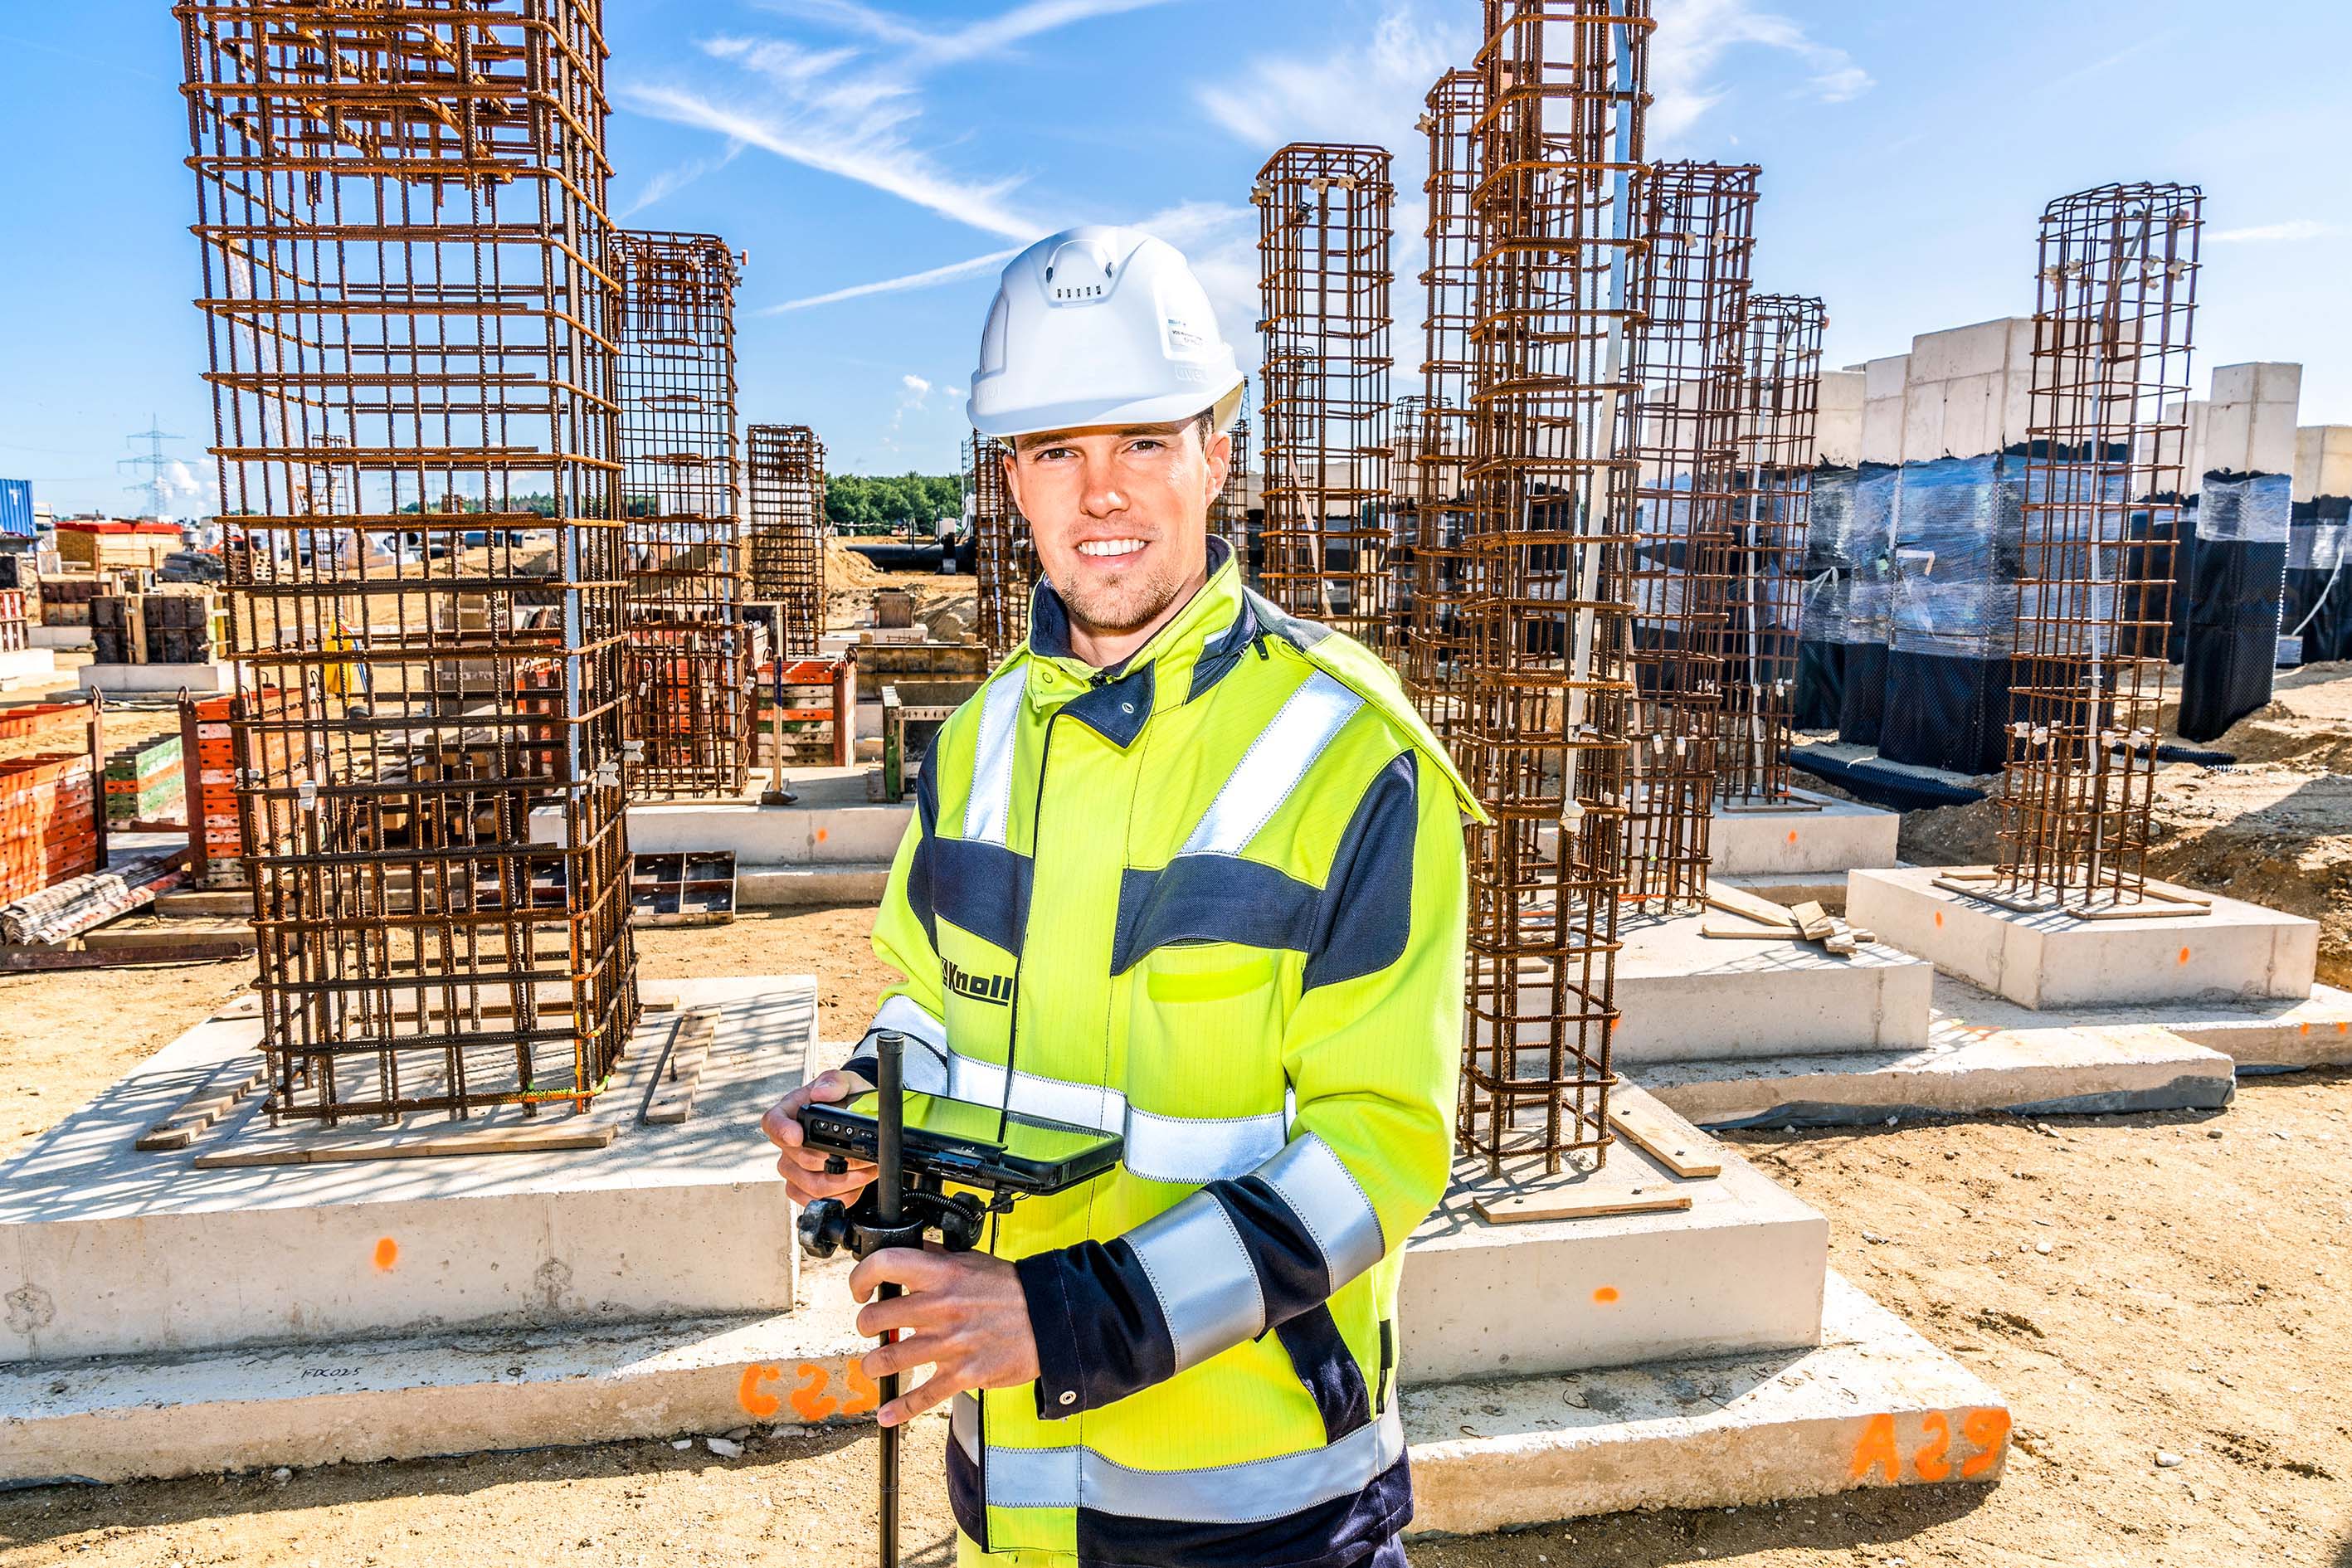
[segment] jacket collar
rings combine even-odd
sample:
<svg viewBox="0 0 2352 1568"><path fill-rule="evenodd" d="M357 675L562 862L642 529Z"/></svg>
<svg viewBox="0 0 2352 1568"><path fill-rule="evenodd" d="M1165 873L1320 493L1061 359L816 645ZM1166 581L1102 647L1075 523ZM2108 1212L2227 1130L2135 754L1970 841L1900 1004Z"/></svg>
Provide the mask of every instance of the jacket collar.
<svg viewBox="0 0 2352 1568"><path fill-rule="evenodd" d="M1064 706L1065 710L1123 749L1133 742L1157 704L1173 709L1203 694L1242 657L1258 628L1226 540L1210 537L1208 578L1191 601L1141 647L1118 665L1097 670L1072 653L1067 610L1050 583L1041 578L1033 593L1026 679L1029 700L1039 707Z"/></svg>

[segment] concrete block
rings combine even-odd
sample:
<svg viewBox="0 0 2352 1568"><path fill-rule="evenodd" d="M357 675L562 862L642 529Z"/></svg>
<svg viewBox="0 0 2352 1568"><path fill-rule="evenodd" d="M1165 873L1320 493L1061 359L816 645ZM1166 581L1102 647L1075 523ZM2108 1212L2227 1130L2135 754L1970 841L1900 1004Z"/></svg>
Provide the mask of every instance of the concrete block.
<svg viewBox="0 0 2352 1568"><path fill-rule="evenodd" d="M2180 420L2185 430L2181 463L2185 495L2195 495L2201 492L2202 477L2214 467L2210 458L2210 404L2203 400L2175 400L2168 401L2165 412L2168 418Z"/></svg>
<svg viewBox="0 0 2352 1568"><path fill-rule="evenodd" d="M2004 374L2000 382L1997 435L2003 450L2030 440L2032 374L2030 361L2022 362Z"/></svg>
<svg viewBox="0 0 2352 1568"><path fill-rule="evenodd" d="M13 686L23 682L53 679L57 675L55 649L36 646L0 652L0 681Z"/></svg>
<svg viewBox="0 0 2352 1568"><path fill-rule="evenodd" d="M1907 386L1904 403L1902 437L1902 461L1931 461L1946 455L1944 386L1942 383L1914 383Z"/></svg>
<svg viewBox="0 0 2352 1568"><path fill-rule="evenodd" d="M877 1391L854 1364L869 1342L856 1334L844 1287L819 1292L831 1309L518 1332L436 1335L0 1367L0 1487L58 1480L110 1483L289 1465L303 1467L721 1431L753 1421L821 1421L870 1414Z"/></svg>
<svg viewBox="0 0 2352 1568"><path fill-rule="evenodd" d="M803 907L836 904L878 904L886 891L891 861L874 861L775 866L738 866L736 884L737 908Z"/></svg>
<svg viewBox="0 0 2352 1568"><path fill-rule="evenodd" d="M1819 408L1813 457L1816 461L1851 468L1862 460L1866 374L1858 371L1826 371L1821 374Z"/></svg>
<svg viewBox="0 0 2352 1568"><path fill-rule="evenodd" d="M183 1152L139 1152L131 1140L184 1101L222 1063L249 1058L260 1031L249 1009L197 1026L0 1168L0 1299L34 1303L0 1321L0 1362L204 1352L248 1344L320 1342L404 1333L789 1310L796 1262L789 1205L753 1125L767 1107L799 1080L815 1026L814 982L803 977L649 983L646 992L718 1005L721 1017L691 1118L674 1126L639 1124L636 1108L676 1016L650 1013L624 1059L623 1079L587 1116L618 1130L605 1148L203 1169L193 1161L211 1150L349 1138L378 1127L269 1129L256 1120L260 1096ZM404 1135L451 1131L453 1123L412 1117Z"/></svg>
<svg viewBox="0 0 2352 1568"><path fill-rule="evenodd" d="M1866 399L1901 398L1909 375L1909 354L1872 359L1864 364Z"/></svg>
<svg viewBox="0 0 2352 1568"><path fill-rule="evenodd" d="M2036 332L2035 321L2031 315L2005 318L2004 373L2012 379L2031 383Z"/></svg>
<svg viewBox="0 0 2352 1568"><path fill-rule="evenodd" d="M2223 471L2242 474L2250 471L2247 466L2252 446L2254 405L2250 402L2224 402L2217 398L2209 407L2206 424L2202 472Z"/></svg>
<svg viewBox="0 0 2352 1568"><path fill-rule="evenodd" d="M1716 805L1708 830L1712 875L1735 877L1762 873L1843 871L1862 867L1895 866L1900 814L1800 790L1792 790L1792 810Z"/></svg>
<svg viewBox="0 0 2352 1568"><path fill-rule="evenodd" d="M1845 870L1738 873L1711 879L1788 907L1807 901L1819 902L1834 914L1843 910L1845 896Z"/></svg>
<svg viewBox="0 0 2352 1568"><path fill-rule="evenodd" d="M1828 1279L1822 1344L1811 1352L1408 1390L1401 1396L1415 1489L1415 1534L1470 1534L1635 1509L1733 1507L1837 1493L1861 1487L1990 1483L2000 1477L2012 1419L2001 1395L1834 1273Z"/></svg>
<svg viewBox="0 0 2352 1568"><path fill-rule="evenodd" d="M751 805L632 805L628 812L630 848L636 853L733 851L740 866L866 863L892 859L914 812L912 800L895 804L813 805L765 808Z"/></svg>
<svg viewBox="0 0 2352 1568"><path fill-rule="evenodd" d="M2252 403L2257 400L2257 364L2249 363L2215 367L2211 374L2210 397L2214 404Z"/></svg>
<svg viewBox="0 0 2352 1568"><path fill-rule="evenodd" d="M2147 1002L2132 1001L2071 1006L2063 1013L2063 1026L2101 1032L2164 1031L2181 1041L2231 1057L2241 1075L2332 1065L2352 1065L2352 992L2315 984L2306 997ZM1936 984L1937 1038L1957 1030L1972 1038L2000 1034L2024 1036L2050 1030L2056 1019L1952 976L1938 974Z"/></svg>
<svg viewBox="0 0 2352 1568"><path fill-rule="evenodd" d="M30 646L56 650L66 649L88 651L94 648L94 637L89 627L82 626L33 626L27 627L27 640Z"/></svg>
<svg viewBox="0 0 2352 1568"><path fill-rule="evenodd" d="M2007 318L1915 335L1910 356L1909 376L1912 381L1951 381L1972 376L2000 374L2006 366L2011 322Z"/></svg>
<svg viewBox="0 0 2352 1568"><path fill-rule="evenodd" d="M1720 1177L1677 1181L1636 1146L1621 1141L1611 1149L1607 1165L1577 1184L1600 1194L1669 1189L1692 1200L1688 1210L1493 1225L1475 1214L1468 1186L1485 1173L1483 1164L1464 1161L1448 1198L1411 1240L1401 1286L1402 1379L1409 1384L1442 1384L1473 1377L1519 1376L1706 1356L1810 1347L1819 1341L1827 1240L1826 1219L1738 1156L1691 1131L1725 1166ZM1645 1099L1639 1089L1621 1090L1619 1105ZM1737 1292L1721 1289L1726 1279L1740 1281Z"/></svg>
<svg viewBox="0 0 2352 1568"><path fill-rule="evenodd" d="M123 693L174 693L184 689L193 694L215 694L234 689L234 666L224 660L206 663L91 664L81 667L76 675L79 689Z"/></svg>
<svg viewBox="0 0 2352 1568"><path fill-rule="evenodd" d="M1854 870L1849 878L1848 918L1891 943L1932 961L1937 968L2029 1007L2044 1009L2108 1003L2153 1003L2212 999L2309 996L2315 978L2318 926L2313 921L2213 894L2207 914L2085 920L2061 912L2031 914L2003 909L1935 885L1948 870L1932 868Z"/></svg>
<svg viewBox="0 0 2352 1568"><path fill-rule="evenodd" d="M1938 1016L1931 1045L1920 1050L1658 1065L1637 1069L1643 1087L1694 1123L1706 1128L1854 1126L1925 1114L2096 1114L2220 1109L2232 1100L2236 1080L2230 1057L2153 1026L1997 1030Z"/></svg>
<svg viewBox="0 0 2352 1568"><path fill-rule="evenodd" d="M2304 367L2299 363L2288 362L2263 362L2256 364L2256 381L2253 395L2256 402L2299 404Z"/></svg>
<svg viewBox="0 0 2352 1568"><path fill-rule="evenodd" d="M1893 465L1902 461L1903 398L1897 397L1870 399L1864 405L1862 438L1862 461Z"/></svg>
<svg viewBox="0 0 2352 1568"><path fill-rule="evenodd" d="M1998 371L1955 379L1946 385L1943 439L1947 450L1953 456L1971 457L1990 454L1999 449L1998 423L2001 374Z"/></svg>
<svg viewBox="0 0 2352 1568"><path fill-rule="evenodd" d="M1928 963L1880 942L1849 957L1833 956L1816 945L1794 941L1707 938L1700 926L1738 924L1736 916L1714 911L1663 920L1639 917L1621 923L1615 995L1622 1016L1612 1041L1612 1060L1629 1066L1652 1062L1913 1047L1927 1043L1933 974Z"/></svg>

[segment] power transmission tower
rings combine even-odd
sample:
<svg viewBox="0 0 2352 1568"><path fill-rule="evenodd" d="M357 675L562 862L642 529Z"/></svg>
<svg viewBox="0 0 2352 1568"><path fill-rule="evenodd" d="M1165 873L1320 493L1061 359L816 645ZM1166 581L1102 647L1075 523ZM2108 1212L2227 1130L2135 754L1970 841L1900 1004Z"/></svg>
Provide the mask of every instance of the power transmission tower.
<svg viewBox="0 0 2352 1568"><path fill-rule="evenodd" d="M150 501L149 514L160 521L163 518L169 492L164 472L175 459L166 457L163 443L185 437L161 431L151 412L151 429L126 436L127 442L145 441L149 443L149 452L118 460L118 469L145 470L145 478L124 489L133 493L146 491Z"/></svg>

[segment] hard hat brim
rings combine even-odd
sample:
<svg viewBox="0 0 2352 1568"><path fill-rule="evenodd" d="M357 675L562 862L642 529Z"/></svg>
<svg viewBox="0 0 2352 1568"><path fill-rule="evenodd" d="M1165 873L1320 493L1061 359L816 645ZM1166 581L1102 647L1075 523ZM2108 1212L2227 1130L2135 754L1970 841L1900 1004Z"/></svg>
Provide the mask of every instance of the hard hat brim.
<svg viewBox="0 0 2352 1568"><path fill-rule="evenodd" d="M967 416L972 427L982 435L1000 439L1055 431L1183 423L1219 407L1241 389L1244 379L1236 374L1230 381L1108 405L1100 398L1082 398L1026 408L982 413L977 391L967 401Z"/></svg>

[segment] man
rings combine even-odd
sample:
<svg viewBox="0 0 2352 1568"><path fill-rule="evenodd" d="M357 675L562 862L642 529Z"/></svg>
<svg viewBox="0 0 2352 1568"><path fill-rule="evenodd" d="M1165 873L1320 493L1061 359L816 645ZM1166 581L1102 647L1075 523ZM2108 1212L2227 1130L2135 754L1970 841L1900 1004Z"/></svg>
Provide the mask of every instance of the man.
<svg viewBox="0 0 2352 1568"><path fill-rule="evenodd" d="M1382 664L1359 646L1244 592L1227 545L1206 536L1207 508L1224 482L1241 378L1200 286L1173 248L1132 231L1087 226L1040 242L1008 266L985 330L968 412L975 428L1010 443L1006 477L1043 567L1026 641L935 737L875 933L876 952L900 973L872 1023L907 1037L907 1086L1125 1133L1122 1165L1082 1189L1015 1205L979 1253L877 1252L851 1276L858 1300L892 1280L907 1294L864 1308L860 1332L911 1331L865 1358L867 1373L937 1369L878 1414L896 1423L953 1397L948 1479L965 1564L1399 1566L1411 1502L1396 1398L1395 1294L1404 1243L1446 1184L1461 1022L1465 893L1460 813L1476 808ZM866 1050L779 1103L765 1122L794 1201L855 1196L871 1170L834 1176L800 1142L799 1109L862 1090L872 1073Z"/></svg>

